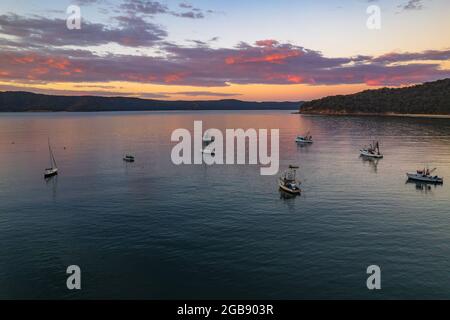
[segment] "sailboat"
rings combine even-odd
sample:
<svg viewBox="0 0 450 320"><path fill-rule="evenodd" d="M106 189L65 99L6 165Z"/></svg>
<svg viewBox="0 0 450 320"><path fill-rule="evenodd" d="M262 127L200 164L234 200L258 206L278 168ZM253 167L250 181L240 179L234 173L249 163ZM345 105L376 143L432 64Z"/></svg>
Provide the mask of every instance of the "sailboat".
<svg viewBox="0 0 450 320"><path fill-rule="evenodd" d="M50 143L50 141L48 138L48 143L50 159L50 167L45 169L44 176L44 178L49 178L58 174L58 170L55 158L54 157Z"/></svg>
<svg viewBox="0 0 450 320"><path fill-rule="evenodd" d="M135 157L133 155L127 154L123 157L123 161L128 162L130 163L135 162Z"/></svg>
<svg viewBox="0 0 450 320"><path fill-rule="evenodd" d="M382 153L380 151L379 143L378 141L374 141L374 143L370 145L370 146L360 150L360 152L361 156L373 158L378 159L380 159L384 157Z"/></svg>

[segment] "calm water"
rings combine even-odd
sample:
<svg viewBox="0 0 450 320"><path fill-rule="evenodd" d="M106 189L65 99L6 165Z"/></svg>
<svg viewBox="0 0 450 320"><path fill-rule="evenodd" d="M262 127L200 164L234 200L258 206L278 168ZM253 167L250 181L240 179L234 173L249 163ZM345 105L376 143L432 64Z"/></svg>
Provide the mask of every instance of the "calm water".
<svg viewBox="0 0 450 320"><path fill-rule="evenodd" d="M154 299L177 298L270 298L450 298L450 184L423 189L413 184L406 184L405 173L428 164L439 169L439 174L450 180L450 119L362 117L327 117L294 115L284 111L267 112L209 112L57 114L0 114L0 298L143 298ZM304 195L294 199L283 199L277 191L277 176L259 176L259 166L173 166L170 160L171 147L170 134L176 128L193 128L193 120L204 120L204 128L280 128L281 168L293 163L300 164ZM378 136L386 158L377 163L365 162L357 156L359 148ZM78 264L82 270L82 291L70 293L65 286L67 265ZM47 136L51 137L60 175L47 183L42 179L43 170L48 164ZM370 293L366 288L366 268L373 263L382 268L382 291ZM293 142L296 135L310 129L317 143L307 147L299 147ZM121 157L128 152L135 154L138 162L126 165Z"/></svg>

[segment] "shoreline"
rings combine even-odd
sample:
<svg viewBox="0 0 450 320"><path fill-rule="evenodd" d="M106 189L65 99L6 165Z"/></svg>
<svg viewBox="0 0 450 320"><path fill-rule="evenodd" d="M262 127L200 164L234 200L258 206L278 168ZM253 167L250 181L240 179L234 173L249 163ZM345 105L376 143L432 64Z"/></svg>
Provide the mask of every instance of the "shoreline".
<svg viewBox="0 0 450 320"><path fill-rule="evenodd" d="M228 109L222 108L224 109L163 109L141 110L97 110L81 111L73 110L75 111L69 110L62 110L58 111L54 110L38 110L16 111L0 111L0 114L22 114L45 113L98 113L109 112L107 113L120 112L180 112L184 111L187 112L194 111L199 112L222 111L284 111L294 113L294 114L298 112L291 112L296 109L284 109L280 108L278 109L274 108L262 109Z"/></svg>
<svg viewBox="0 0 450 320"><path fill-rule="evenodd" d="M365 116L388 117L400 117L423 118L431 118L444 119L448 119L450 118L450 114L412 114L390 113L323 113L317 112L315 113L311 112L304 113L300 111L292 114L308 115L319 116Z"/></svg>

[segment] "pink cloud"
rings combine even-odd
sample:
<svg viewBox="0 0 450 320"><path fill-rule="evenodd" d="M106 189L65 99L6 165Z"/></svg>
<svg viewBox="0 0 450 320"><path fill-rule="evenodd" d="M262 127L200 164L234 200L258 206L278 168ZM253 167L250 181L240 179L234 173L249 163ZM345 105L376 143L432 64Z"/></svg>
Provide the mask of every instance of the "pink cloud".
<svg viewBox="0 0 450 320"><path fill-rule="evenodd" d="M225 86L229 83L244 84L294 84L299 83L315 85L351 84L384 85L394 86L435 80L450 77L450 71L441 69L439 63L417 63L418 57L439 59L447 57L447 51L431 51L403 54L391 54L378 57L363 56L334 58L323 56L320 52L289 44L282 44L271 40L270 46L250 45L243 43L234 48L211 48L207 46L185 47L167 43L162 49L167 55L162 57L127 55L118 55L98 56L89 51L46 48L23 50L19 52L4 50L0 52L0 61L4 62L0 79L20 81L50 82L55 81L86 82L119 81L129 81L146 83L187 85L208 87L217 86ZM408 58L414 58L414 62L409 62ZM403 64L392 64L400 60Z"/></svg>

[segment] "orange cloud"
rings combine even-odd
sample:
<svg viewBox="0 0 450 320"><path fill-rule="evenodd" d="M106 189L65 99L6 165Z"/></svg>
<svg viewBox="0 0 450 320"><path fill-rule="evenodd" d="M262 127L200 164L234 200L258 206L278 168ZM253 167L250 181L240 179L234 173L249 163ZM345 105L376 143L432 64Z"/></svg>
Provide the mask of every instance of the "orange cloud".
<svg viewBox="0 0 450 320"><path fill-rule="evenodd" d="M26 55L21 57L17 57L13 58L13 62L21 64L27 63L31 63L35 61L35 56L34 54L32 55Z"/></svg>
<svg viewBox="0 0 450 320"><path fill-rule="evenodd" d="M250 63L266 62L273 63L283 63L287 59L293 57L298 57L304 54L299 49L294 51L278 52L264 55L255 57L236 56L227 57L224 62L229 65L237 64Z"/></svg>
<svg viewBox="0 0 450 320"><path fill-rule="evenodd" d="M164 79L165 82L168 83L174 83L179 81L183 79L184 77L184 73L173 73L175 74L170 74L165 76Z"/></svg>
<svg viewBox="0 0 450 320"><path fill-rule="evenodd" d="M304 82L305 80L304 78L298 75L290 74L286 74L279 73L275 74L271 74L265 78L269 79L267 80L277 80L279 79L287 81L294 84L299 84Z"/></svg>
<svg viewBox="0 0 450 320"><path fill-rule="evenodd" d="M70 61L66 59L62 58L61 59L53 58L49 58L43 63L50 67L56 69L63 70L67 69L68 66L70 66Z"/></svg>

